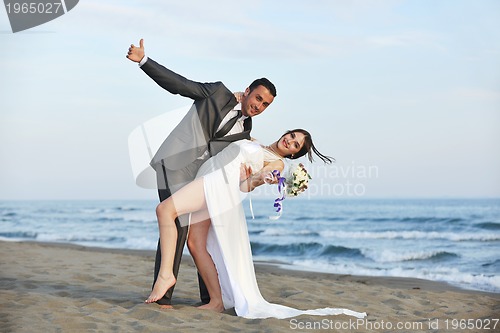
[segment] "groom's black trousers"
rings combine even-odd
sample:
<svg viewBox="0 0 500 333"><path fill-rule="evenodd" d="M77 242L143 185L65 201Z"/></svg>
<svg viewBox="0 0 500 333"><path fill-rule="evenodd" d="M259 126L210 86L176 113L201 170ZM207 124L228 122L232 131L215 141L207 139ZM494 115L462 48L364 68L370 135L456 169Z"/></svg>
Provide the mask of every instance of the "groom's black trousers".
<svg viewBox="0 0 500 333"><path fill-rule="evenodd" d="M176 224L178 235L174 260L173 269L174 276L177 278L184 248L186 242L189 226L185 223L187 225L182 226L177 217L175 221ZM163 165L157 169L158 189L159 198L161 202L165 200L171 196L171 191L168 185L167 177L165 168ZM198 274L198 279L199 285L201 302L207 304L211 300L206 286L199 273ZM161 261L160 238L158 242L156 254L153 287L158 277ZM157 303L161 305L171 305L172 294L175 286L174 284Z"/></svg>

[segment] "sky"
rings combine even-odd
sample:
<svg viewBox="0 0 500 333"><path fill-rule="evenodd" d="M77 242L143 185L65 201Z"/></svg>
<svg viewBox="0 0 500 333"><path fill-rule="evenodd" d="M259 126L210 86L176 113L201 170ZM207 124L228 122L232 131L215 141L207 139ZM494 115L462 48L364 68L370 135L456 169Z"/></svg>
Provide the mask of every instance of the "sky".
<svg viewBox="0 0 500 333"><path fill-rule="evenodd" d="M277 86L278 97L266 111L255 118L252 135L264 143L272 143L286 130L300 127L310 131L318 150L337 159L333 165L325 166L318 162L307 166L313 177L308 197L337 198L411 198L500 197L500 2L495 0L400 0L231 1L111 0L104 1L85 0L60 18L22 32L12 33L5 7L0 8L0 41L3 49L0 53L0 200L115 199L157 199L156 191L136 186L129 159L128 136L140 124L168 111L191 104L190 99L170 94L158 86L126 57L128 46L144 37L146 55L187 78L202 82L222 81L232 91L243 91L255 78L267 77Z"/></svg>

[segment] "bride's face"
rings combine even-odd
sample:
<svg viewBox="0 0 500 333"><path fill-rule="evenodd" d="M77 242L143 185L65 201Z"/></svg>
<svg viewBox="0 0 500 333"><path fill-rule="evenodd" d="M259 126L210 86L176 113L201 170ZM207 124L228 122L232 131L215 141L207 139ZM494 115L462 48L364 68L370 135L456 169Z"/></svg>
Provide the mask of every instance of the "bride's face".
<svg viewBox="0 0 500 333"><path fill-rule="evenodd" d="M281 156L285 156L292 155L300 151L304 145L305 139L305 135L300 132L293 132L285 135L280 138L277 143L277 149Z"/></svg>

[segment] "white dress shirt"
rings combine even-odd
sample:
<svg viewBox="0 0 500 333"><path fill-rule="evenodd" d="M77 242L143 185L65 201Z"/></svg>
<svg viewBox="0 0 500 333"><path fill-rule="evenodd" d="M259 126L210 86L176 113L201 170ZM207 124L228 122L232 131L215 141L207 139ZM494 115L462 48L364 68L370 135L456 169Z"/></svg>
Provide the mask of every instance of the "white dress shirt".
<svg viewBox="0 0 500 333"><path fill-rule="evenodd" d="M240 133L244 131L244 121L249 117L242 115L237 121L235 124L225 136ZM217 130L218 131L232 118L236 116L239 109L241 112L241 103L238 103L223 119Z"/></svg>

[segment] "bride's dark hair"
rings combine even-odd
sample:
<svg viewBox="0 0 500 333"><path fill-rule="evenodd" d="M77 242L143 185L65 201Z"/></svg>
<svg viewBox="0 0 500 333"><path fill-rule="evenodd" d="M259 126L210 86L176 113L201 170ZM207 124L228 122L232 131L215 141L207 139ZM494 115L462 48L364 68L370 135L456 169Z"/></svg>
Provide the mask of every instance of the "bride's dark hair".
<svg viewBox="0 0 500 333"><path fill-rule="evenodd" d="M313 158L312 153L318 156L323 162L328 164L333 162L335 159L331 157L321 154L314 145L311 135L309 132L303 129L293 129L295 130L290 130L283 134L280 140L286 135L295 132L299 132L304 134L305 138L303 146L300 151L292 155L285 156L286 158L293 159L297 159L307 154L310 162L313 162Z"/></svg>

